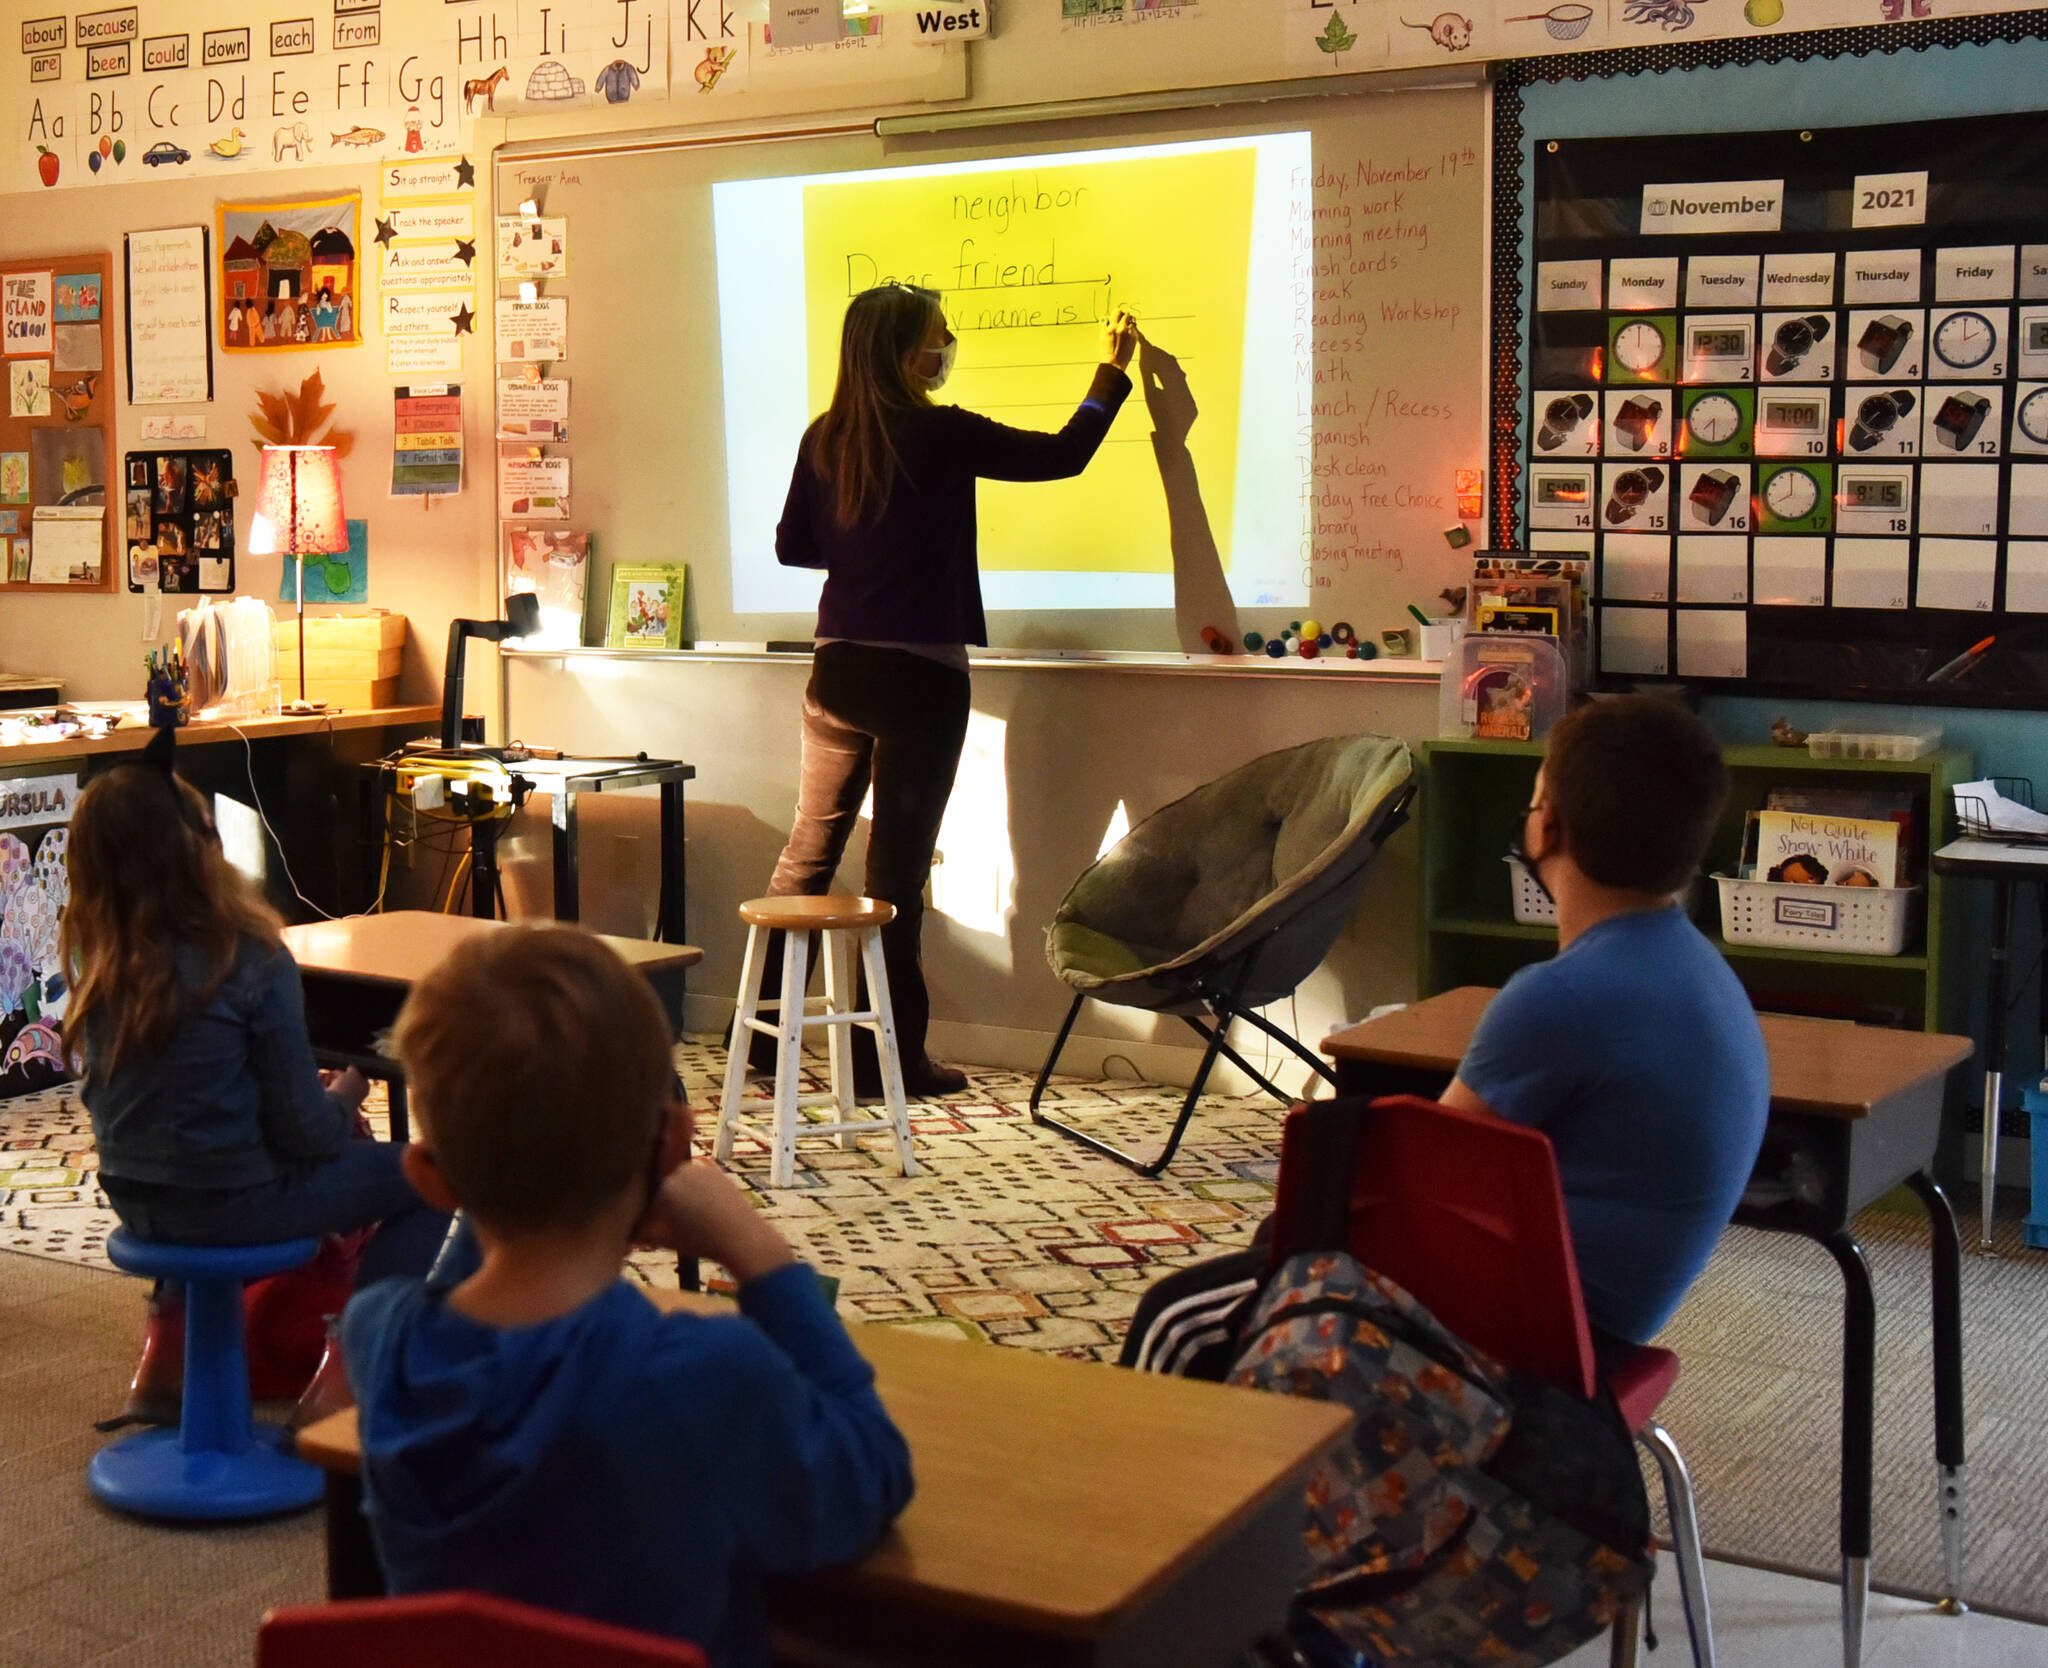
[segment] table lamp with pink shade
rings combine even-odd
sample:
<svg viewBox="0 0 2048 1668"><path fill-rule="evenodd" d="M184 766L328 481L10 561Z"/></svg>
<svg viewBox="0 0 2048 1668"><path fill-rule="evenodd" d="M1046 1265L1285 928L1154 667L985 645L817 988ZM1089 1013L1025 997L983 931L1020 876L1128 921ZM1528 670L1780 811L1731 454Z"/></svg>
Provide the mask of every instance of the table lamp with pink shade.
<svg viewBox="0 0 2048 1668"><path fill-rule="evenodd" d="M299 696L286 710L300 713L324 710L323 704L307 701L304 599L304 557L344 551L349 547L337 452L330 446L264 446L261 478L247 547L252 554L285 554L296 559L295 591L298 639Z"/></svg>

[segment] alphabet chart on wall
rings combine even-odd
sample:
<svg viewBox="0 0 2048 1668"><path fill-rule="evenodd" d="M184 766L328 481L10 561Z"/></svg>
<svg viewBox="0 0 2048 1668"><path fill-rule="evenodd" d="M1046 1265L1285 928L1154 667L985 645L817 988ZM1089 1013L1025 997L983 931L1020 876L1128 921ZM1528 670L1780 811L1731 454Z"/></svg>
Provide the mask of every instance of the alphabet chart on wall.
<svg viewBox="0 0 2048 1668"><path fill-rule="evenodd" d="M1534 255L1521 409L1521 527L1528 546L1593 556L1597 675L1605 686L1672 678L1804 694L2048 706L2048 123L2026 114L1818 131L1534 142ZM1997 640L1962 679L1928 684L1928 675L1988 636Z"/></svg>

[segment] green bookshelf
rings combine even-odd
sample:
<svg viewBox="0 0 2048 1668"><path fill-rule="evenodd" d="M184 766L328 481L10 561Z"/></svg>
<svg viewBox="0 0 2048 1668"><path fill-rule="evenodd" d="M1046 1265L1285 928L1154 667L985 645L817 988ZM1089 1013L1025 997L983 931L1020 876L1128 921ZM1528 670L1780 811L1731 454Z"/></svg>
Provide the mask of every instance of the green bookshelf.
<svg viewBox="0 0 2048 1668"><path fill-rule="evenodd" d="M1925 854L1955 836L1951 787L1973 778L1973 757L1968 751L1940 750L1908 763L1813 758L1803 750L1764 745L1726 748L1732 791L1705 865L1709 873L1734 871L1745 815L1776 785L1903 788L1913 794L1925 845L1921 858L1924 913L1917 933L1898 957L1823 952L1727 943L1720 937L1720 896L1710 881L1701 883L1690 904L1693 917L1721 950L1759 1008L1951 1031L1965 1030L1963 947L1959 941L1961 896L1954 883L1926 871ZM1531 795L1543 746L1450 738L1424 742L1419 749L1422 917L1417 988L1425 996L1462 985L1498 985L1519 968L1554 954L1555 929L1513 920L1510 870L1502 858Z"/></svg>

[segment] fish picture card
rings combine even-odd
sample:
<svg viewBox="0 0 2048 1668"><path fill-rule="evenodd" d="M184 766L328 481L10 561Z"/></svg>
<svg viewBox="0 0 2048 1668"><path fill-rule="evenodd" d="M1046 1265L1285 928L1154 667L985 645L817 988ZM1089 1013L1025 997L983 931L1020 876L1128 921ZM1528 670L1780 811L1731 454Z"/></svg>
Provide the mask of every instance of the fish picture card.
<svg viewBox="0 0 2048 1668"><path fill-rule="evenodd" d="M97 273L61 274L54 279L54 317L57 324L97 322L101 316L102 284Z"/></svg>

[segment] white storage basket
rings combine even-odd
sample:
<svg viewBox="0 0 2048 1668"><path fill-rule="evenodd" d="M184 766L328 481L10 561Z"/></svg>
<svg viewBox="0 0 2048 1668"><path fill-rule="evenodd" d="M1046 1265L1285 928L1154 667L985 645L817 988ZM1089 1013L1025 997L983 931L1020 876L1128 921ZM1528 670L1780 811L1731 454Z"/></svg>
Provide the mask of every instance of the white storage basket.
<svg viewBox="0 0 2048 1668"><path fill-rule="evenodd" d="M1920 887L1888 888L1813 885L1763 881L1745 881L1718 874L1724 939L1730 942L1830 953L1896 956L1903 952L1913 927Z"/></svg>
<svg viewBox="0 0 2048 1668"><path fill-rule="evenodd" d="M1510 871L1513 920L1522 925L1556 925L1556 905L1522 863L1511 856L1503 859Z"/></svg>

